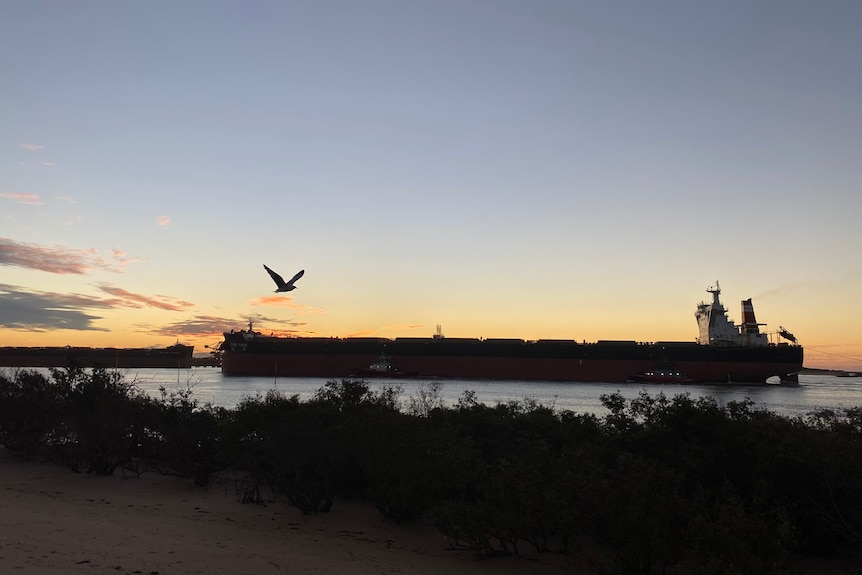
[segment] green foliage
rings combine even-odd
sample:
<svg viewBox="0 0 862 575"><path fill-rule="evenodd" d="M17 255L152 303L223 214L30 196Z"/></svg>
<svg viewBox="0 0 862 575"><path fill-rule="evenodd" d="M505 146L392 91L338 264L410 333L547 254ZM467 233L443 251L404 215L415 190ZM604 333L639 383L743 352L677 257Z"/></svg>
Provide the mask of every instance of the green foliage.
<svg viewBox="0 0 862 575"><path fill-rule="evenodd" d="M9 449L31 456L40 451L54 433L63 412L64 390L39 372L32 370L18 370L10 376L0 373L0 444Z"/></svg>
<svg viewBox="0 0 862 575"><path fill-rule="evenodd" d="M249 397L237 407L234 424L238 430L239 450L236 458L237 464L260 483L268 485L277 493L284 495L290 503L305 513L329 510L335 493L356 497L367 490L366 474L362 465L367 459L363 455L380 422L397 413L398 389L387 387L375 395L362 380L329 381L310 401L303 403L296 398L270 393L263 399Z"/></svg>
<svg viewBox="0 0 862 575"><path fill-rule="evenodd" d="M222 427L227 415L224 409L215 408L210 404L201 404L193 397L191 388L169 393L163 386L160 390L161 396L156 408L157 418L149 435L148 456L151 466L179 476L191 477L196 485L202 486L208 484L212 474L228 466L222 438Z"/></svg>
<svg viewBox="0 0 862 575"><path fill-rule="evenodd" d="M64 370L51 370L52 376L59 389L63 391L65 408L48 446L47 454L50 459L66 464L73 470L91 472L101 475L111 475L120 465L134 468L136 459L143 455L140 448L147 440L147 421L150 411L151 400L137 390L133 383L126 382L120 372L94 368L90 373L77 367Z"/></svg>
<svg viewBox="0 0 862 575"><path fill-rule="evenodd" d="M862 408L818 412L790 419L757 408L749 400L721 406L714 399L642 394L630 401L615 393L601 398L608 412L604 417L561 412L528 400L486 407L468 390L452 409L443 405L433 386L403 405L398 386L374 392L361 380L328 381L309 402L274 392L244 400L232 411L197 403L190 389L147 398L115 371L54 370L50 378L28 370L0 376L0 445L32 457L45 457L81 471L109 474L118 469L151 469L186 477L203 486L221 469L243 475L243 500L259 500L265 488L306 513L326 511L339 498L360 498L372 502L389 519L433 522L454 546L485 555L519 553L528 547L542 552L574 552L583 541L600 550L604 571L623 574L682 573L785 573L790 555L858 557L862 536Z"/></svg>
<svg viewBox="0 0 862 575"><path fill-rule="evenodd" d="M9 449L29 456L34 455L41 449L60 417L60 390L46 377L37 371L29 370L19 370L10 375L0 373L0 444Z"/></svg>

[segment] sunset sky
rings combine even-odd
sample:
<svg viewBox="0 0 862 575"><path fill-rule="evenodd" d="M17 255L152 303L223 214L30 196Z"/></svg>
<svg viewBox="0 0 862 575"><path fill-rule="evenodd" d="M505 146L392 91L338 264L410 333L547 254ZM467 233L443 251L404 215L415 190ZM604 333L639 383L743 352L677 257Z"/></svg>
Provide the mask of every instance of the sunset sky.
<svg viewBox="0 0 862 575"><path fill-rule="evenodd" d="M718 279L731 319L740 324L740 300L751 298L764 331L791 330L806 348L806 366L862 370L862 5L858 0L670 1L490 0L152 1L45 1L0 3L0 345L163 346L179 341L204 349L253 319L259 331L330 336L431 336L439 323L446 336L691 341L698 336L694 310ZM263 263L288 277L305 268L296 291L277 295Z"/></svg>

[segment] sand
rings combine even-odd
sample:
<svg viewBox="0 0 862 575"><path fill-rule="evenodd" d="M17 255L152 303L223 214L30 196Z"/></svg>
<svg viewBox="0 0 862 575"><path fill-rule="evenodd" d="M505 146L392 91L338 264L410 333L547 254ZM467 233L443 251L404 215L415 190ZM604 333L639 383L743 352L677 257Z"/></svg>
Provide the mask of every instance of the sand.
<svg viewBox="0 0 862 575"><path fill-rule="evenodd" d="M0 448L0 573L29 574L207 574L346 573L371 574L480 573L510 575L595 572L574 558L548 554L527 553L518 557L479 559L469 551L451 549L445 537L430 526L399 525L384 519L372 506L337 500L330 512L307 516L279 501L261 505L237 503L233 484L225 481L201 489L189 480L150 473L130 478L76 474L60 466L24 460Z"/></svg>

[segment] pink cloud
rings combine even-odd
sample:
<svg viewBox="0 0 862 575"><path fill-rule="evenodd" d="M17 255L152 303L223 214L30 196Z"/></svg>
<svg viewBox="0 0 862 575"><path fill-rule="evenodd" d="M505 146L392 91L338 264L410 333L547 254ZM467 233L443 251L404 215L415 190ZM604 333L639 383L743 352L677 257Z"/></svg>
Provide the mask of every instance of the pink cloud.
<svg viewBox="0 0 862 575"><path fill-rule="evenodd" d="M294 310L304 315L311 314L323 314L323 309L296 303L293 297L285 297L274 295L268 295L249 300L248 304L252 306L285 308Z"/></svg>
<svg viewBox="0 0 862 575"><path fill-rule="evenodd" d="M0 193L0 197L3 197L15 201L19 203L30 205L42 205L43 203L40 199L38 195L34 194L22 193Z"/></svg>
<svg viewBox="0 0 862 575"><path fill-rule="evenodd" d="M126 258L112 261L108 261L101 257L95 249L78 249L61 246L48 246L19 242L6 238L0 238L0 265L7 265L59 274L86 274L92 269L100 269L122 274L125 265L139 260L136 258Z"/></svg>
<svg viewBox="0 0 862 575"><path fill-rule="evenodd" d="M118 269L124 269L126 265L130 263L134 263L144 261L144 258L134 257L128 257L124 251L114 248L112 251L112 259L117 265Z"/></svg>
<svg viewBox="0 0 862 575"><path fill-rule="evenodd" d="M156 219L156 224L161 227L165 228L170 224L171 220L172 219L168 216L158 216Z"/></svg>
<svg viewBox="0 0 862 575"><path fill-rule="evenodd" d="M43 145L28 143L22 143L24 144L19 144L19 147L25 149L29 151L37 151L45 149L45 146Z"/></svg>
<svg viewBox="0 0 862 575"><path fill-rule="evenodd" d="M100 290L113 296L126 307L138 308L145 307L150 307L170 311L182 311L194 307L195 304L181 300L168 296L161 295L149 296L134 293L118 287L105 284L98 284Z"/></svg>

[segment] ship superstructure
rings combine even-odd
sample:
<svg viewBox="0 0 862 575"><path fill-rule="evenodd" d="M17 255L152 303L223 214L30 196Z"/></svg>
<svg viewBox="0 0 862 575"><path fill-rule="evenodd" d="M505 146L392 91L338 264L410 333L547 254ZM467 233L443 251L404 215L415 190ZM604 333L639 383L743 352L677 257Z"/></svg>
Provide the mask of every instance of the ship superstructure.
<svg viewBox="0 0 862 575"><path fill-rule="evenodd" d="M721 302L719 298L721 290L717 281L715 287L708 287L707 292L712 294L712 303L701 302L698 306L695 315L699 329L698 344L731 347L739 346L750 347L765 347L769 345L768 334L761 333L759 327L766 324L757 323L751 298L741 301L743 325L738 326L728 318L726 309Z"/></svg>

